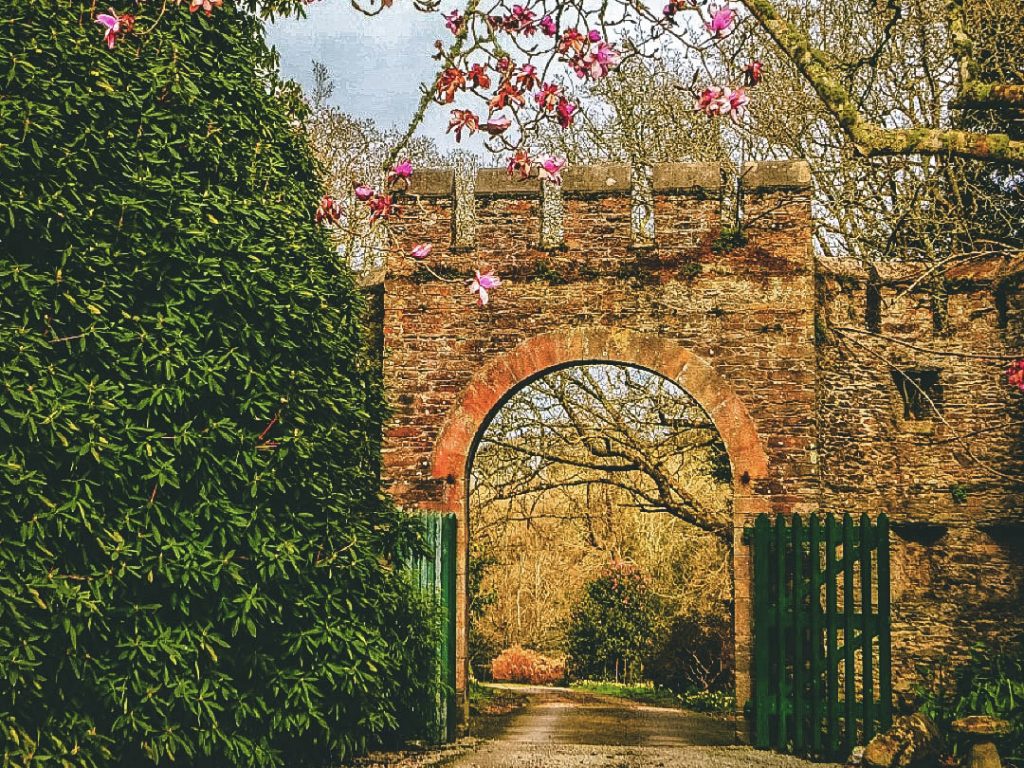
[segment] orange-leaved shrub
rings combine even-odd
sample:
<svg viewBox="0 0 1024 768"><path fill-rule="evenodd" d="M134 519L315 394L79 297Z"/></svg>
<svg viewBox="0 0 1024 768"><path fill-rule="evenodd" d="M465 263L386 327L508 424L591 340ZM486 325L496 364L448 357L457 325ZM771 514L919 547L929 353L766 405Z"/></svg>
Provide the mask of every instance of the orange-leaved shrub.
<svg viewBox="0 0 1024 768"><path fill-rule="evenodd" d="M511 682L537 684L555 684L563 681L565 677L565 661L561 659L546 656L534 650L524 648L517 644L502 651L491 663L492 679L496 682Z"/></svg>

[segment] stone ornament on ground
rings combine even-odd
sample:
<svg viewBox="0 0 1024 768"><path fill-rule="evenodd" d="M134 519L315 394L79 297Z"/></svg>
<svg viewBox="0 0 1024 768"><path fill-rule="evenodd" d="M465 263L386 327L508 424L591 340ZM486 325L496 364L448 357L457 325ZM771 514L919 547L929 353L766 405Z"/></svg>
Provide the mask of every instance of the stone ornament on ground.
<svg viewBox="0 0 1024 768"><path fill-rule="evenodd" d="M967 764L968 768L1000 768L1001 762L995 743L995 739L1009 733L1011 729L1010 723L1004 720L989 716L976 715L962 718L954 721L951 725L952 730L966 737L970 743L970 747Z"/></svg>
<svg viewBox="0 0 1024 768"><path fill-rule="evenodd" d="M937 765L940 752L941 738L935 723L928 717L920 712L907 716L897 717L888 731L873 738L864 750L863 764L875 768L931 768Z"/></svg>

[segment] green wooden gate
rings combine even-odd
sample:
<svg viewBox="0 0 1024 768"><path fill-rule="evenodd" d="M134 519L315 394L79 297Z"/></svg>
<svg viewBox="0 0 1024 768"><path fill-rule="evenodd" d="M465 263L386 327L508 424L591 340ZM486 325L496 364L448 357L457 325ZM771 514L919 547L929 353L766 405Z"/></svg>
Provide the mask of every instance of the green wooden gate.
<svg viewBox="0 0 1024 768"><path fill-rule="evenodd" d="M889 527L886 515L880 515L875 524L864 514L857 523L848 513L838 522L831 514L822 519L812 514L805 525L799 515L775 517L774 523L762 513L745 539L753 545L754 632L752 716L754 745L829 759L844 758L855 745L866 742L876 733L890 727L892 714L889 569Z"/></svg>
<svg viewBox="0 0 1024 768"><path fill-rule="evenodd" d="M429 595L434 597L440 609L441 623L439 636L437 673L440 684L438 697L435 702L431 732L435 742L440 743L454 739L456 725L455 674L456 668L455 645L456 605L456 520L455 514L437 515L425 514L418 517L427 553L415 558L412 564L419 586Z"/></svg>

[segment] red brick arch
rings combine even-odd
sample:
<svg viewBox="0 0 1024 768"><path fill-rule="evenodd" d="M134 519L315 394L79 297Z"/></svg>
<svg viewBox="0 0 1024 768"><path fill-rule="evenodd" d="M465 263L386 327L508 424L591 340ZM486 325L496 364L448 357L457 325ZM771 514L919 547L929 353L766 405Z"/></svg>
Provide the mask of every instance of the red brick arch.
<svg viewBox="0 0 1024 768"><path fill-rule="evenodd" d="M468 567L469 530L467 482L474 445L494 412L520 385L548 371L570 364L612 362L632 365L656 372L677 383L706 410L719 432L730 460L733 480L733 547L735 678L737 702L746 701L750 691L751 629L750 558L740 539L743 527L755 513L769 511L769 500L755 492L756 481L768 477L768 459L754 423L742 401L710 363L679 344L656 335L625 330L613 331L599 327L579 327L569 330L544 333L525 340L510 351L492 358L474 374L444 421L428 467L433 478L441 480L444 490L439 510L457 514L458 550L457 579L459 586L456 615L457 690L464 695L468 677L466 596Z"/></svg>
<svg viewBox="0 0 1024 768"><path fill-rule="evenodd" d="M572 363L609 362L633 365L653 371L675 382L706 410L718 430L729 456L736 499L750 495L752 482L766 477L768 460L754 424L743 403L724 379L716 373L711 364L680 345L654 335L629 331L611 331L598 327L585 327L542 334L528 339L509 352L489 360L472 378L445 420L432 456L431 476L448 481L444 504L445 511L461 513L465 504L465 482L475 441L492 414L506 396L523 383L549 370ZM751 511L741 502L737 513L742 515Z"/></svg>

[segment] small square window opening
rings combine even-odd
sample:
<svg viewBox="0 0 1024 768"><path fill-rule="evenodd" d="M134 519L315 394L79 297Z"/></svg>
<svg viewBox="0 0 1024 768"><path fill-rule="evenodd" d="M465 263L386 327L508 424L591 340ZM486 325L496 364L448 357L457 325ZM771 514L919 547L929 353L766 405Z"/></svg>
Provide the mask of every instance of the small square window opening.
<svg viewBox="0 0 1024 768"><path fill-rule="evenodd" d="M920 421L933 419L938 411L942 411L942 391L938 370L895 370L892 377L902 399L904 420Z"/></svg>

